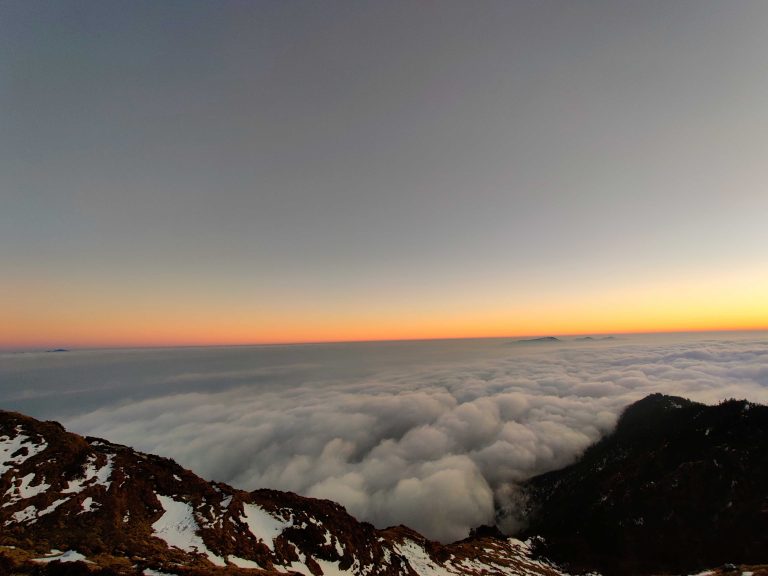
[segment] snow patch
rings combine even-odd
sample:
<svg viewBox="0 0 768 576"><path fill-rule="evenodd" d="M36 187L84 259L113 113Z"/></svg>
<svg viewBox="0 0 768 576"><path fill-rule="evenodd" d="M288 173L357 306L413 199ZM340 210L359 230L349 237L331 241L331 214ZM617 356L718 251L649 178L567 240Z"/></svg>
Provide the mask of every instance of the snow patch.
<svg viewBox="0 0 768 576"><path fill-rule="evenodd" d="M332 562L320 559L314 559L321 568L324 576L354 576L356 572L353 572L351 568L348 570L343 570L339 568L339 562Z"/></svg>
<svg viewBox="0 0 768 576"><path fill-rule="evenodd" d="M0 476L4 475L6 472L15 466L20 465L28 459L43 451L47 448L47 444L44 440L41 444L35 444L32 439L22 434L22 426L17 426L15 430L17 434L13 439L6 435L0 436ZM26 454L19 454L11 456L24 446L27 450Z"/></svg>
<svg viewBox="0 0 768 576"><path fill-rule="evenodd" d="M412 540L406 539L400 544L393 545L396 552L405 559L415 572L422 576L451 576L451 572L435 563L428 554L425 549Z"/></svg>
<svg viewBox="0 0 768 576"><path fill-rule="evenodd" d="M31 520L34 522L36 521L37 509L33 506L29 506L24 509L16 512L11 516L11 520L6 521L3 525L7 526L13 523L19 523L26 522Z"/></svg>
<svg viewBox="0 0 768 576"><path fill-rule="evenodd" d="M53 561L68 562L84 561L88 563L93 563L88 561L84 555L74 550L70 550L59 554L58 551L52 551L55 555L50 555L40 558L33 559L32 561L40 563L48 563Z"/></svg>
<svg viewBox="0 0 768 576"><path fill-rule="evenodd" d="M82 510L79 514L91 512L97 509L100 505L99 503L94 501L92 497L88 497L83 500L81 504Z"/></svg>
<svg viewBox="0 0 768 576"><path fill-rule="evenodd" d="M265 569L256 562L234 556L228 556L227 559L230 563L239 568L252 569Z"/></svg>
<svg viewBox="0 0 768 576"><path fill-rule="evenodd" d="M293 525L293 520L286 521L281 519L276 518L259 506L254 504L243 504L244 516L240 519L245 522L252 534L259 540L265 543L270 550L274 552L274 539L281 534L284 529Z"/></svg>
<svg viewBox="0 0 768 576"><path fill-rule="evenodd" d="M16 478L14 477L11 482L11 487L5 492L4 497L10 497L9 501L3 504L3 508L9 506L21 500L31 498L46 491L51 486L43 482L34 486L30 485L35 478L35 473L30 473L22 478L19 486L15 486Z"/></svg>
<svg viewBox="0 0 768 576"><path fill-rule="evenodd" d="M195 552L203 554L216 566L226 566L224 559L209 550L198 533L199 527L194 518L194 512L192 506L185 502L177 501L168 496L156 495L157 498L165 512L152 526L154 536L164 540L169 547L175 547L188 552Z"/></svg>
<svg viewBox="0 0 768 576"><path fill-rule="evenodd" d="M38 513L38 517L45 515L52 512L62 504L66 502L70 498L62 498L64 499L59 499L55 501L50 505L46 508Z"/></svg>
<svg viewBox="0 0 768 576"><path fill-rule="evenodd" d="M111 485L110 479L113 469L113 465L114 455L107 455L107 459L105 465L97 469L95 465L97 459L95 455L88 456L85 466L85 470L82 478L68 481L68 487L61 492L64 493L78 493L89 486L95 486L99 485L103 486L108 490Z"/></svg>
<svg viewBox="0 0 768 576"><path fill-rule="evenodd" d="M314 576L306 565L306 556L296 548L294 544L294 549L297 554L299 559L298 563L291 563L285 567L289 569L289 570L303 574L306 576Z"/></svg>

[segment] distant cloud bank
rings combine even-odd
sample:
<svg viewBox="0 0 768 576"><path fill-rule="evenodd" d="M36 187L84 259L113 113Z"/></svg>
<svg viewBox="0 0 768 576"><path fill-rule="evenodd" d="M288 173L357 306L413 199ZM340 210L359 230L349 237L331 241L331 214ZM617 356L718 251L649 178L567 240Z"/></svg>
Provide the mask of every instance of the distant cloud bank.
<svg viewBox="0 0 768 576"><path fill-rule="evenodd" d="M72 429L171 457L205 477L248 489L270 487L338 501L357 517L381 526L404 523L436 539L447 541L465 537L471 527L493 522L497 506L514 507L514 484L533 475L569 464L590 444L612 429L623 406L652 392L674 393L711 404L729 396L768 403L768 342L757 340L711 340L667 345L618 342L609 346L568 346L489 360L383 373L355 380L305 384L281 389L243 386L222 391L173 393L128 404L97 409L65 422ZM181 366L176 380L201 381L207 375L187 373ZM229 376L247 381L249 374L211 373L213 379Z"/></svg>

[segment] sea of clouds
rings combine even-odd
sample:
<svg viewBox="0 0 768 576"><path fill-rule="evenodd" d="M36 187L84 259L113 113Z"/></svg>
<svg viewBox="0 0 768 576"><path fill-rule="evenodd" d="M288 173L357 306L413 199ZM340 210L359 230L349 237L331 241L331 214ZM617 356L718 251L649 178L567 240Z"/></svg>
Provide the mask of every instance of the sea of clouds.
<svg viewBox="0 0 768 576"><path fill-rule="evenodd" d="M229 380L230 386L186 391L177 387L147 398L106 405L65 420L68 428L171 457L204 477L223 481L244 489L268 487L339 501L355 516L381 527L403 523L437 540L450 541L465 537L472 527L493 522L499 507L514 508L515 485L527 477L570 464L586 447L611 430L625 405L652 392L675 394L712 404L730 396L768 404L768 338L696 339L681 342L623 341L600 343L515 345L505 342L496 355L432 364L423 369L412 365L391 370L383 369L355 378L265 388L248 385L248 372L179 372L175 382ZM512 530L518 525L510 518L504 527Z"/></svg>

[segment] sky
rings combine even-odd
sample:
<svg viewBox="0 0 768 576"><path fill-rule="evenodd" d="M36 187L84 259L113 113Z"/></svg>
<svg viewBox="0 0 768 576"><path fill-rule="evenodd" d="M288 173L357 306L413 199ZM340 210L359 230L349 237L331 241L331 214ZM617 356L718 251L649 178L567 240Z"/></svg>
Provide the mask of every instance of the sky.
<svg viewBox="0 0 768 576"><path fill-rule="evenodd" d="M261 1L7 2L0 8L0 347L138 346L768 328L768 191L766 185L768 138L768 4L762 0L629 1L331 2Z"/></svg>

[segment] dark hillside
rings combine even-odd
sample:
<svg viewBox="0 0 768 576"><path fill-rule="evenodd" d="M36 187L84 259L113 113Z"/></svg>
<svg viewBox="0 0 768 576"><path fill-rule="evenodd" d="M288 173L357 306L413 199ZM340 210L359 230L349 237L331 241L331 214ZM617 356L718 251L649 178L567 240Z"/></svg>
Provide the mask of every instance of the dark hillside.
<svg viewBox="0 0 768 576"><path fill-rule="evenodd" d="M526 487L531 513L527 534L544 536L537 549L548 557L578 570L595 569L607 574L683 573L728 563L760 563L768 559L768 407L731 399L714 407L675 397L654 394L627 407L613 433L590 448L575 465L531 479Z"/></svg>

